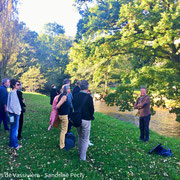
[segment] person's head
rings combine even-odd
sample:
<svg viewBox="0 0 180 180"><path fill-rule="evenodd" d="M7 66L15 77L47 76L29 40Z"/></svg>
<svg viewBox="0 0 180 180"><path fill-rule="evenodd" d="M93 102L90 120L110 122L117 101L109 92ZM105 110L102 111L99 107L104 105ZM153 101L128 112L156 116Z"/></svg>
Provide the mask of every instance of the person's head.
<svg viewBox="0 0 180 180"><path fill-rule="evenodd" d="M57 87L53 84L52 83L51 88L55 89Z"/></svg>
<svg viewBox="0 0 180 180"><path fill-rule="evenodd" d="M80 84L80 89L83 90L88 90L89 86L89 85L88 81L84 80L82 80Z"/></svg>
<svg viewBox="0 0 180 180"><path fill-rule="evenodd" d="M10 87L14 90L20 89L19 88L20 84L19 81L15 80L16 79L11 79L10 82Z"/></svg>
<svg viewBox="0 0 180 180"><path fill-rule="evenodd" d="M63 81L63 85L67 85L66 84L70 85L70 80L67 78L66 77Z"/></svg>
<svg viewBox="0 0 180 180"><path fill-rule="evenodd" d="M2 85L6 86L7 87L11 86L10 85L10 80L8 78L4 78L2 81Z"/></svg>
<svg viewBox="0 0 180 180"><path fill-rule="evenodd" d="M69 94L71 90L69 85L64 85L63 88L63 94Z"/></svg>
<svg viewBox="0 0 180 180"><path fill-rule="evenodd" d="M81 81L77 81L75 85L79 87L80 87L80 85Z"/></svg>
<svg viewBox="0 0 180 180"><path fill-rule="evenodd" d="M22 83L20 81L16 81L19 83L18 88L20 90L22 90Z"/></svg>
<svg viewBox="0 0 180 180"><path fill-rule="evenodd" d="M143 86L140 90L141 96L142 96L146 95L146 88L144 87Z"/></svg>

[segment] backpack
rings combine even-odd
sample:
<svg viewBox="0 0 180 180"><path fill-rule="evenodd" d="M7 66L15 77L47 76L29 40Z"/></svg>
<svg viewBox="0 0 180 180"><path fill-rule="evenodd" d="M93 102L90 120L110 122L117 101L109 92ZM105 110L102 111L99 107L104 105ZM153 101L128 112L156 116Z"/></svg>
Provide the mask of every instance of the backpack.
<svg viewBox="0 0 180 180"><path fill-rule="evenodd" d="M171 149L165 146L163 146L160 144L154 148L150 151L149 152L150 155L153 151L154 152L159 155L167 157L171 157L172 155Z"/></svg>
<svg viewBox="0 0 180 180"><path fill-rule="evenodd" d="M74 146L75 148L75 143L76 139L75 135L71 132L67 132L69 133L66 133L65 138L65 150L67 151L73 148Z"/></svg>

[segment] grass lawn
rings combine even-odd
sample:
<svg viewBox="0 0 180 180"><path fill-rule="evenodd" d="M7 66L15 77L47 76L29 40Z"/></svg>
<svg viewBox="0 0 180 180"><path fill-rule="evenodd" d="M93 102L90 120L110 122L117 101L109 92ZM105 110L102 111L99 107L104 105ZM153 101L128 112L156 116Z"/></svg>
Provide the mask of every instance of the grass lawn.
<svg viewBox="0 0 180 180"><path fill-rule="evenodd" d="M49 123L49 118L51 110L51 106L49 104L49 97L38 94L24 94L24 98L26 99L27 111L25 114L23 132L22 134L24 138L20 143L24 146L16 152L8 147L8 138L9 134L1 131L0 140L0 179L28 179L26 175L29 175L29 179L48 179L49 176L52 179L87 179L91 180L104 179L171 179L180 179L180 140L172 138L168 138L151 131L150 134L150 142L144 143L139 141L139 129L132 124L120 121L100 113L95 113L95 120L92 122L91 135L90 139L94 146L89 147L87 152L88 162L80 162L78 154L77 147L74 148L68 152L60 151L57 147L59 140L59 130L53 128L49 131L47 130ZM168 146L173 151L173 157L164 157L154 154L149 156L148 151L159 143ZM76 129L73 127L73 131L77 138Z"/></svg>

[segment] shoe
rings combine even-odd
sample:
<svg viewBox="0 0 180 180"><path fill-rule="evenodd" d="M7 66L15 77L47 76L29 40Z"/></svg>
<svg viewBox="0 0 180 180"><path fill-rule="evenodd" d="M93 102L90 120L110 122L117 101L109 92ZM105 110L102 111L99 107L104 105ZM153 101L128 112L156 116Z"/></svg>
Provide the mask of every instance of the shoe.
<svg viewBox="0 0 180 180"><path fill-rule="evenodd" d="M18 150L23 147L21 146L23 145L19 145L14 149Z"/></svg>
<svg viewBox="0 0 180 180"><path fill-rule="evenodd" d="M86 162L87 161L80 158L81 163L82 162Z"/></svg>
<svg viewBox="0 0 180 180"><path fill-rule="evenodd" d="M18 140L22 140L24 138L22 137L18 137Z"/></svg>
<svg viewBox="0 0 180 180"><path fill-rule="evenodd" d="M148 142L150 140L144 140L144 142Z"/></svg>
<svg viewBox="0 0 180 180"><path fill-rule="evenodd" d="M67 151L67 149L65 147L61 149L59 145L57 145L57 148L61 151Z"/></svg>
<svg viewBox="0 0 180 180"><path fill-rule="evenodd" d="M68 150L64 147L65 148L59 149L62 151L66 151Z"/></svg>
<svg viewBox="0 0 180 180"><path fill-rule="evenodd" d="M89 141L88 146L93 146L94 144L90 142Z"/></svg>

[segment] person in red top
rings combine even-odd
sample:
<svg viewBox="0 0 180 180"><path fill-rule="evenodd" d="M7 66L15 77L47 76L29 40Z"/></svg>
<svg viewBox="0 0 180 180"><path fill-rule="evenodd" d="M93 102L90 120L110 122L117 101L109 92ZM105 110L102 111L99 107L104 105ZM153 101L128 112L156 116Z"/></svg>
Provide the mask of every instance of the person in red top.
<svg viewBox="0 0 180 180"><path fill-rule="evenodd" d="M141 92L140 96L136 101L135 105L134 106L135 109L138 109L139 113L139 120L140 136L140 140L144 141L145 142L149 140L149 124L151 116L150 107L150 99L148 95L146 93L146 88L141 88L140 91Z"/></svg>

